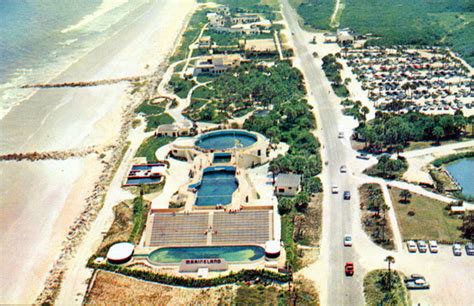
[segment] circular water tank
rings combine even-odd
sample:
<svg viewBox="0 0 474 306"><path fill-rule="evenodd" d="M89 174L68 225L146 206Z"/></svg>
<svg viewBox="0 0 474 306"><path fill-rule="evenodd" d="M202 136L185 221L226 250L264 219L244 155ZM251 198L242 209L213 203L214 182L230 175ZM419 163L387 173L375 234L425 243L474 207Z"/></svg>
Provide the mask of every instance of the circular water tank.
<svg viewBox="0 0 474 306"><path fill-rule="evenodd" d="M280 255L281 245L279 241L273 240L271 241L267 241L265 244L265 256L272 259L274 258L278 258Z"/></svg>
<svg viewBox="0 0 474 306"><path fill-rule="evenodd" d="M120 242L122 243L117 243L110 247L110 248L107 254L107 259L110 263L119 264L124 263L129 261L133 255L134 251L134 245L130 243L126 242Z"/></svg>

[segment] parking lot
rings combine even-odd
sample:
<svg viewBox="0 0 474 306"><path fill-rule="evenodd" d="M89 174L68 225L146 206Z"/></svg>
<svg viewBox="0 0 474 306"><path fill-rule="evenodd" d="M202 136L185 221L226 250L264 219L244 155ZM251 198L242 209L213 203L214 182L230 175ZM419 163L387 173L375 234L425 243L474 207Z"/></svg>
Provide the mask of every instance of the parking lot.
<svg viewBox="0 0 474 306"><path fill-rule="evenodd" d="M410 294L414 305L453 305L473 305L473 291L465 288L474 287L474 256L467 256L463 245L461 256L454 256L450 245L440 245L438 254L426 253L409 253L405 246L403 254L395 255L396 261L395 268L403 273L407 276L414 273L423 275L430 284L430 289L426 290L410 290Z"/></svg>

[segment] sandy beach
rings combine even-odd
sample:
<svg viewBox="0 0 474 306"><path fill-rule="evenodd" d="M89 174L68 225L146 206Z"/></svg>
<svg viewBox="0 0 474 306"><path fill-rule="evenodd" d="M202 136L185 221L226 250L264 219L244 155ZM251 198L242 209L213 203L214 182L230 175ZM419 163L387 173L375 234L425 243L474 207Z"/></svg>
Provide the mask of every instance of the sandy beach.
<svg viewBox="0 0 474 306"><path fill-rule="evenodd" d="M48 272L59 255L59 250L71 224L85 206L85 199L90 193L104 166L95 153L86 157L55 161L19 162L0 162L0 206L2 210L0 217L0 226L2 251L0 255L0 303L32 303L41 291ZM16 107L0 121L0 154L39 151L62 150L79 150L89 146L104 146L114 144L119 135L123 110L131 103L127 91L129 86L126 82L113 85L79 88L44 89L39 91L27 101ZM121 29L104 43L76 62L50 83L97 80L151 74L170 52L187 16L195 6L193 0L157 0L147 3L132 13L136 17L128 19Z"/></svg>

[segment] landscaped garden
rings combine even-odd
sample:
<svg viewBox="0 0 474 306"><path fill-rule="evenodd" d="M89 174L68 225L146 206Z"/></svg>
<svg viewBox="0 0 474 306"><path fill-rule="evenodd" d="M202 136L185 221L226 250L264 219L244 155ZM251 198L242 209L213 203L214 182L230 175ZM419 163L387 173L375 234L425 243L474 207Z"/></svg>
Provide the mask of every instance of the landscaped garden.
<svg viewBox="0 0 474 306"><path fill-rule="evenodd" d="M361 185L359 188L361 207L361 221L364 230L374 243L375 243L386 249L390 250L394 249L393 236L390 221L387 217L387 214L390 207L386 205L382 190L379 184L373 183L369 183Z"/></svg>
<svg viewBox="0 0 474 306"><path fill-rule="evenodd" d="M403 282L401 274L397 271L390 271L383 269L374 270L366 274L364 278L364 293L366 305L372 306L385 305L395 305L406 306L410 305L410 301L407 290ZM389 274L390 272L390 284L389 281Z"/></svg>

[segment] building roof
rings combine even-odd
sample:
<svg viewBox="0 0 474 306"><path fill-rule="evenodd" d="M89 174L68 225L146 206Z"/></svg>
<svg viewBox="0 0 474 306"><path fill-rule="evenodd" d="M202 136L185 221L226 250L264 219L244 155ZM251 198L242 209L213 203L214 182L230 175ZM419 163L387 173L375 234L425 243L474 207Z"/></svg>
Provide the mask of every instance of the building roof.
<svg viewBox="0 0 474 306"><path fill-rule="evenodd" d="M120 242L122 243L117 243L112 246L109 250L107 254L107 259L113 261L120 261L125 260L130 257L131 257L134 251L134 245L130 243L126 242Z"/></svg>
<svg viewBox="0 0 474 306"><path fill-rule="evenodd" d="M179 129L179 127L175 124L164 124L159 126L158 125L157 132L171 132L178 131Z"/></svg>
<svg viewBox="0 0 474 306"><path fill-rule="evenodd" d="M280 187L297 187L300 185L301 181L301 175L293 174L288 174L282 173L277 176L276 181L276 185Z"/></svg>

